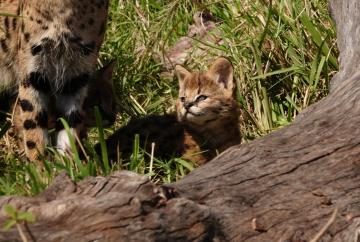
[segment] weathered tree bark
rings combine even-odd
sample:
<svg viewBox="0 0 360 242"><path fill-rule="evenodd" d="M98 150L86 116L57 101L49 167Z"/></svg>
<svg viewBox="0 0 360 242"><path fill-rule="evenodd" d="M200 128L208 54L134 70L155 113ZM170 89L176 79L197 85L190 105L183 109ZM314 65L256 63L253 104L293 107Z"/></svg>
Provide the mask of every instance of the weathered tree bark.
<svg viewBox="0 0 360 242"><path fill-rule="evenodd" d="M29 240L44 241L262 241L290 241L294 242L307 241L359 241L360 213L360 113L360 73L357 69L360 64L360 47L358 37L360 22L360 4L355 0L333 0L332 11L337 24L340 53L340 71L334 80L330 95L318 103L312 106L311 111L304 115L291 125L250 143L231 148L212 161L196 170L182 180L166 187L160 187L153 184L146 178L127 172L118 172L107 178L91 178L77 184L71 182L65 175L59 176L52 186L36 198L8 197L0 198L0 206L9 203L21 210L31 211L37 218L36 223L20 226ZM17 229L0 233L0 241L21 241ZM2 213L0 217L0 224L6 220L6 215Z"/></svg>
<svg viewBox="0 0 360 242"><path fill-rule="evenodd" d="M28 211L35 215L37 222L29 225L21 224L22 229L29 240L34 237L36 241L173 241L202 241L214 237L215 229L217 222L210 212L209 208L185 198L175 198L172 189L157 187L146 178L130 172L123 171L115 173L107 178L98 177L89 179L77 184L73 183L67 176L63 174L56 178L52 186L36 198L14 197L1 198L0 206L10 203L20 209ZM18 230L14 229L7 232L0 232L0 241L21 241ZM7 218L4 213L0 215L0 223L4 222Z"/></svg>

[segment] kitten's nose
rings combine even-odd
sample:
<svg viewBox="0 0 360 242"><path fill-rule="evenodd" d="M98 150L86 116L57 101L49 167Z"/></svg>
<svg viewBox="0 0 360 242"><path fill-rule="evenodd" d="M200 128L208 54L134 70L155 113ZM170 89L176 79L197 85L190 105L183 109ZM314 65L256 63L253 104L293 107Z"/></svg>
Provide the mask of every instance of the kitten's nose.
<svg viewBox="0 0 360 242"><path fill-rule="evenodd" d="M185 102L184 104L184 108L187 110L194 105L194 102Z"/></svg>

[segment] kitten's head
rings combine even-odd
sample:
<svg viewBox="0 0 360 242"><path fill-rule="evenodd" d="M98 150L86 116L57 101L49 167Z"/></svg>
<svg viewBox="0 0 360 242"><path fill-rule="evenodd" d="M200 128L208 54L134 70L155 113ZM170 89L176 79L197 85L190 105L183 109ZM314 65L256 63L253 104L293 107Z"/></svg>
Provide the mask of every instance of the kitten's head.
<svg viewBox="0 0 360 242"><path fill-rule="evenodd" d="M116 100L116 96L114 90L114 86L112 81L112 77L114 69L116 65L116 61L112 61L111 63L105 66L96 72L93 77L89 85L88 94L84 102L83 108L85 112L85 126L90 127L96 126L96 122L94 110L95 106L98 106L101 116L103 125L108 126L114 123L116 117L117 109Z"/></svg>
<svg viewBox="0 0 360 242"><path fill-rule="evenodd" d="M233 68L231 63L227 59L220 57L213 62L208 71L199 73L195 72L190 72L183 67L178 65L174 68L179 81L179 98L176 107L179 121L192 125L199 126L204 126L218 120L234 116L233 112L236 107L236 103L234 99L234 91Z"/></svg>

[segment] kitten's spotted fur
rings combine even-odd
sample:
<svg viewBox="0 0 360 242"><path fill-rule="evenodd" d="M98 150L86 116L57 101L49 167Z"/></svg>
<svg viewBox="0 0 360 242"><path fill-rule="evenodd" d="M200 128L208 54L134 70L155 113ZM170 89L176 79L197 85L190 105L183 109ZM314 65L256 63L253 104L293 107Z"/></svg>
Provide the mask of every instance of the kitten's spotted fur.
<svg viewBox="0 0 360 242"><path fill-rule="evenodd" d="M128 157L131 153L135 134L139 134L141 145L150 153L151 142L155 142L155 156L159 158L181 157L185 159L194 161L199 164L203 164L216 156L216 154L223 151L229 147L240 143L241 139L239 123L239 108L237 103L234 98L234 90L235 86L233 78L233 68L230 62L224 58L218 58L210 67L208 71L204 72L190 72L181 66L176 66L176 71L179 81L179 98L176 106L177 114L160 115L154 115L139 119L130 121L128 125L118 130L106 140L109 157L113 162L117 160L117 156L121 153L122 157ZM99 144L96 151L100 152Z"/></svg>
<svg viewBox="0 0 360 242"><path fill-rule="evenodd" d="M88 89L88 84L91 72L95 67L99 49L104 37L109 0L1 0L0 5L1 12L7 14L0 16L0 88L18 87L20 111L18 115L14 117L22 126L22 133L26 154L30 160L36 160L39 154L43 152L45 146L48 142L47 128L50 100L54 100L56 112L67 119L73 133L79 135L84 126L83 120L84 114L83 105ZM57 147L65 152L69 147L69 141L64 129L58 132Z"/></svg>

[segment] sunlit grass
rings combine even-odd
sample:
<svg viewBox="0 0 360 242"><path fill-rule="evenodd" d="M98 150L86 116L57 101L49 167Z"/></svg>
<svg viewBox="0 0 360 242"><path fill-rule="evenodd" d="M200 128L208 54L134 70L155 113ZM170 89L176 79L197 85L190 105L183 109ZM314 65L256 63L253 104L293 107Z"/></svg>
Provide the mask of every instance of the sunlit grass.
<svg viewBox="0 0 360 242"><path fill-rule="evenodd" d="M241 129L244 135L244 142L248 142L292 122L299 112L325 96L329 90L329 81L337 70L337 61L338 51L335 44L336 35L334 26L327 11L327 2L323 0L305 1L286 0L272 1L272 6L267 0L251 1L218 1L214 0L194 1L186 0L164 1L117 1L112 1L106 39L101 51L100 64L117 58L117 68L114 80L119 101L120 113L117 123L111 129L103 129L98 119L98 127L90 133L91 140L83 143L87 154L84 159L77 156L73 159L67 159L59 155L54 149L50 150L50 159L45 161L44 169L32 164L25 164L17 154L10 154L4 145L0 153L0 194L36 194L46 187L59 172L65 171L76 181L88 176L105 175L115 169L128 169L148 176L157 182L172 182L180 179L195 167L191 162L175 157L169 160L159 160L144 151L139 145L138 137L134 137L133 154L129 160L120 158L120 162L112 167L108 165L106 149L103 144L101 155L96 155L92 145L97 142L103 143L105 137L118 127L126 124L131 117L138 117L153 113L162 113L172 111L177 93L177 81L170 76L162 74L165 70L160 60L163 53L181 37L186 35L194 13L208 9L216 19L218 29L211 34L221 40L218 45L198 39L199 47L203 48L202 55L197 51L191 52L189 60L186 64L190 69L204 70L210 60L220 55L227 56L233 63L237 85L237 98L244 112ZM4 136L4 132L8 127L0 125L0 137Z"/></svg>

